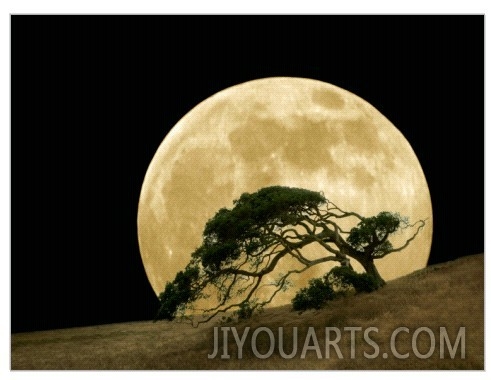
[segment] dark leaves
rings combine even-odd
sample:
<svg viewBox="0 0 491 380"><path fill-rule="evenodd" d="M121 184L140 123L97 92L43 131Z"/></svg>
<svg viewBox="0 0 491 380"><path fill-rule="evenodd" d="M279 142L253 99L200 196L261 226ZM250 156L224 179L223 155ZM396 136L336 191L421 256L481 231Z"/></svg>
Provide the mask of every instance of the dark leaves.
<svg viewBox="0 0 491 380"><path fill-rule="evenodd" d="M363 219L357 226L351 229L350 234L347 239L347 242L355 249L363 252L367 252L375 254L385 252L391 249L392 245L387 240L388 236L393 233L399 228L402 219L399 214L383 211L376 216Z"/></svg>
<svg viewBox="0 0 491 380"><path fill-rule="evenodd" d="M294 225L302 220L302 213L327 202L321 193L303 189L278 186L264 188L253 194L243 193L239 199L234 201L234 207L231 209L221 208L214 217L207 222L204 232L204 243L195 253L196 257L201 257L203 266L217 271L222 263L235 261L241 254L252 255L263 248L261 242L268 228L279 226Z"/></svg>
<svg viewBox="0 0 491 380"><path fill-rule="evenodd" d="M197 298L194 286L199 277L199 268L192 266L188 266L185 270L178 273L172 283L168 282L166 285L164 292L160 293L159 297L160 303L160 307L155 318L155 320L161 319L174 320L179 309Z"/></svg>

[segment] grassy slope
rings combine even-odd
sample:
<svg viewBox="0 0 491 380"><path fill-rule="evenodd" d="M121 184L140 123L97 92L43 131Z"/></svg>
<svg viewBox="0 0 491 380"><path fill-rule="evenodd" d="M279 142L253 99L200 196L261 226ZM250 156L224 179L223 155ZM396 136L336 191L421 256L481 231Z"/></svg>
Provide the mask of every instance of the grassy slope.
<svg viewBox="0 0 491 380"><path fill-rule="evenodd" d="M213 351L213 324L196 328L174 322L137 322L28 333L13 334L11 344L11 369L299 369L484 369L484 255L473 255L451 262L429 267L402 278L389 282L386 287L376 292L335 300L324 309L300 314L291 311L289 306L270 309L246 322L236 325L240 335L247 325L252 328L244 347L243 360L237 359L236 346L231 336L229 340L231 359L220 359L220 354L213 360L207 358L207 354ZM424 325L434 331L436 339L436 350L429 359L419 359L411 353L409 359L397 359L390 354L386 360L381 354L385 352L390 353L389 342L393 330L401 326L407 326L411 332ZM250 337L254 328L267 325L278 337L278 327L283 325L285 333L285 352L289 353L292 343L292 327L298 327L298 352L294 359L282 359L276 350L270 358L263 360L256 358L251 351ZM350 333L343 333L339 346L344 358L339 360L333 349L329 360L324 357L324 330L326 326L337 326L342 330L345 326L366 327L378 327L379 333L369 335L380 346L380 355L375 359L364 359L363 352L372 353L373 349L365 343L360 332L355 340L356 348L356 359L350 359ZM455 359L450 359L447 350L445 359L439 359L439 329L442 325L446 327L453 344L459 326L466 326L466 359L460 359L460 346ZM319 360L313 350L307 352L305 359L300 358L307 330L310 326L315 327L323 358ZM411 334L400 333L397 340L397 347L400 353L409 352L411 345ZM260 352L266 352L270 344L265 333L258 335L257 346ZM429 342L424 333L418 338L420 353L428 352Z"/></svg>

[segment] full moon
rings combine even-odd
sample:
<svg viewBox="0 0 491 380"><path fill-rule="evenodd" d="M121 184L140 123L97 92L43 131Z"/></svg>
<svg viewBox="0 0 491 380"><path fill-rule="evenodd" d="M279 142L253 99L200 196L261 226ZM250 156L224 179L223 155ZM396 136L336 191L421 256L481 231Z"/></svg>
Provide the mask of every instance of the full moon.
<svg viewBox="0 0 491 380"><path fill-rule="evenodd" d="M253 193L266 186L279 185L319 191L343 210L356 212L368 217L383 211L398 212L413 222L426 218L426 225L407 248L375 262L384 280L391 280L426 266L430 252L433 227L431 199L424 173L412 148L400 131L376 109L363 99L334 85L310 79L279 77L255 80L228 88L208 98L187 113L172 129L162 142L150 164L143 183L138 208L138 234L141 256L149 282L157 295L162 292L167 281L172 281L178 271L183 270L191 257L191 253L200 245L205 224L220 208L233 206L233 201L245 192ZM322 276L333 264L322 264L293 279L295 287L276 299L274 305L288 303L300 286L305 286L309 278ZM391 240L395 246L405 237L396 234ZM364 270L352 260L355 270Z"/></svg>

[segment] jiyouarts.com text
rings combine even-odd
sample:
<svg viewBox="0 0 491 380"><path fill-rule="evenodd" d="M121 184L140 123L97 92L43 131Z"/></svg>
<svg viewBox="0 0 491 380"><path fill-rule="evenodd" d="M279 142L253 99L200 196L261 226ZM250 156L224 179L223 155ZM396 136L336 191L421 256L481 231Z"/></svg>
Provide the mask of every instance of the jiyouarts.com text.
<svg viewBox="0 0 491 380"><path fill-rule="evenodd" d="M385 359L391 356L400 359L406 359L412 356L421 359L426 359L435 355L442 359L449 357L453 359L457 356L465 360L465 327L460 327L456 333L450 334L445 327L432 329L428 327L410 328L402 326L395 329L391 332L385 350L381 350L377 337L380 330L376 327L363 328L359 327L326 327L320 332L313 327L303 328L300 334L298 327L279 328L258 327L253 329L246 327L240 331L235 327L214 327L212 352L208 354L208 359L220 359L225 360L233 358L242 359L246 351L250 352L254 357L261 359L267 359L276 354L285 359L313 357L320 359L336 358L341 359L353 359L361 355L367 359L374 359L380 356ZM401 340L409 343L401 345ZM357 350L358 345L364 349ZM424 341L424 345L419 344Z"/></svg>

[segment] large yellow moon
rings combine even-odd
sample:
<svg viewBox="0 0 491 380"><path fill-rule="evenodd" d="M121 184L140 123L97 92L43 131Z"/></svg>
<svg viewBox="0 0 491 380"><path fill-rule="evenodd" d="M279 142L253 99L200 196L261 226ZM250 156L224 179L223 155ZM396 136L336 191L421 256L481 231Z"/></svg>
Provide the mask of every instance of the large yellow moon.
<svg viewBox="0 0 491 380"><path fill-rule="evenodd" d="M203 101L185 115L172 129L162 142L149 166L142 187L138 211L138 235L141 255L149 281L157 295L163 290L167 281L172 281L176 273L189 263L191 253L201 244L202 234L206 222L222 207L232 207L233 203L243 192L254 192L265 186L280 185L320 191L340 208L368 216L376 215L381 211L396 211L414 221L427 218L426 225L411 245L401 252L395 253L375 262L383 278L390 280L426 266L430 251L433 226L430 194L423 171L411 146L397 128L375 108L359 97L334 85L310 79L286 77L276 77L251 81L228 88ZM326 267L319 267L300 278L292 278L296 289L277 299L276 304L289 302L297 288L305 285L309 277L325 274ZM405 237L394 236L393 243Z"/></svg>

